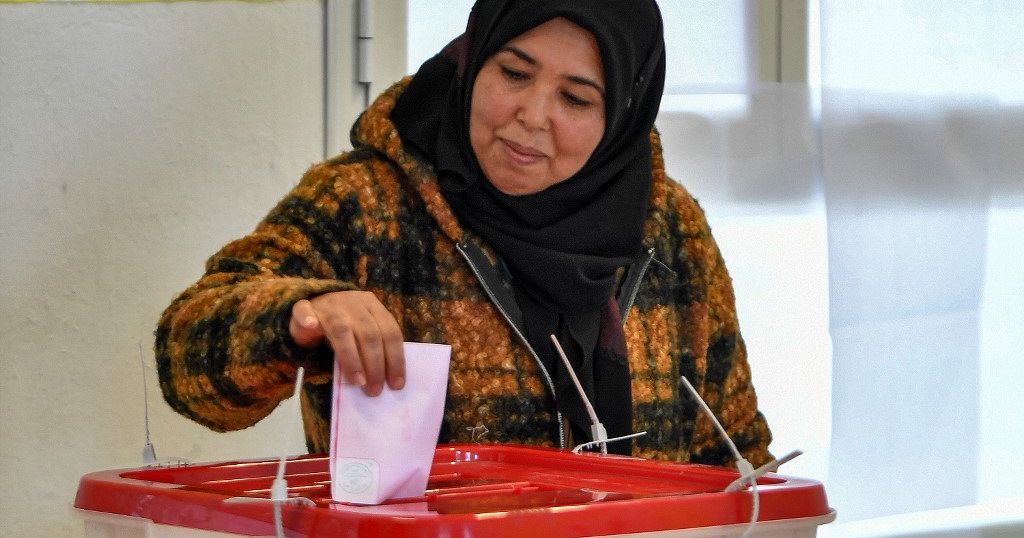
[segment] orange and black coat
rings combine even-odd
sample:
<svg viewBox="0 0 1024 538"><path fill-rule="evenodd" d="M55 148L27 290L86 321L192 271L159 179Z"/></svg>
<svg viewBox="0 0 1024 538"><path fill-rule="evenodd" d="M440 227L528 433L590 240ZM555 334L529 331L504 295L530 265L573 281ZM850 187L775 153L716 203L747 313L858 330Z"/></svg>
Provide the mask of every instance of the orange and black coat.
<svg viewBox="0 0 1024 538"><path fill-rule="evenodd" d="M305 351L290 341L288 326L291 307L297 300L333 291L358 289L373 292L397 319L406 340L451 344L452 359L440 442L519 443L558 446L562 429L551 393L535 359L490 297L463 253L468 245L486 264L495 264L494 252L458 223L439 190L432 167L405 150L388 115L404 87L404 81L384 92L352 127L353 150L310 168L297 185L249 235L227 245L207 261L205 275L173 301L161 317L156 334L156 354L163 396L176 411L220 432L248 427L269 414L291 391L298 366L308 371L301 399L307 445L311 452L325 452L329 445L332 359L329 350ZM653 133L653 185L645 231L645 247L654 258L622 283L640 278L621 304L632 390L634 431L648 432L633 442L636 457L731 465L731 454L679 382L684 375L696 386L746 458L756 466L768 461L769 428L758 409L743 341L739 332L731 281L700 207L684 188L666 176L657 133Z"/></svg>

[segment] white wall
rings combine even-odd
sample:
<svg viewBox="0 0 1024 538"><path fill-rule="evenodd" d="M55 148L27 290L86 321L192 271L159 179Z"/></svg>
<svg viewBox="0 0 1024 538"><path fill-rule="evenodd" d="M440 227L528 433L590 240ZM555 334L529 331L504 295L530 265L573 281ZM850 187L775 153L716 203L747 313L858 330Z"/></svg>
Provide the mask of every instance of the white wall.
<svg viewBox="0 0 1024 538"><path fill-rule="evenodd" d="M70 512L79 477L90 471L140 465L144 436L139 343L145 349L153 440L159 457L175 456L200 461L305 452L294 405L285 406L253 429L217 435L173 413L160 396L150 347L157 317L173 296L201 275L204 259L229 240L246 233L324 152L323 7L318 0L288 0L268 3L0 4L0 288L0 527L4 536L23 537L82 535ZM354 112L350 107L340 120L350 124ZM351 27L337 30L351 38Z"/></svg>

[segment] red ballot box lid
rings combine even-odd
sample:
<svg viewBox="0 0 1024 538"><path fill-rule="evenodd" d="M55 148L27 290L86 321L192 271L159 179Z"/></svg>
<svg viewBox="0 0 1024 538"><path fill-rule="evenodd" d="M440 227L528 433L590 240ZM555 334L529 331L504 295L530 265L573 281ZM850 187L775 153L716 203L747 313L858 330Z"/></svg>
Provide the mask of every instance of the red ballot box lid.
<svg viewBox="0 0 1024 538"><path fill-rule="evenodd" d="M379 506L356 506L332 502L327 456L321 455L304 456L287 461L286 474L289 496L312 501L282 505L283 525L288 536L328 537L347 536L434 537L542 536L546 538L625 534L746 524L751 518L752 498L750 491L722 492L739 474L733 469L591 454L577 454L553 449L505 445L440 445L436 451L425 496L393 500ZM279 460L271 459L94 472L81 478L74 506L80 509L147 519L159 524L247 535L274 535L274 522L270 491ZM811 480L769 474L759 479L760 522L825 517L831 513L822 484Z"/></svg>

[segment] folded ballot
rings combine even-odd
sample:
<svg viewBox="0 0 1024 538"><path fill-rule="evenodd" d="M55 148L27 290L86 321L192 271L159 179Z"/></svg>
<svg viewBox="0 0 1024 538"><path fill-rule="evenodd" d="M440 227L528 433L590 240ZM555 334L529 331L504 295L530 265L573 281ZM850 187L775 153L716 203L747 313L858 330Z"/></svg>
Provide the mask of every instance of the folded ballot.
<svg viewBox="0 0 1024 538"><path fill-rule="evenodd" d="M383 392L375 397L366 396L360 388L346 383L337 363L334 370L330 457L331 490L334 501L358 504L379 504L389 499L422 496L425 491L441 425L446 392L451 350L448 345L405 342L404 347L406 365L405 388L395 391L385 386Z"/></svg>

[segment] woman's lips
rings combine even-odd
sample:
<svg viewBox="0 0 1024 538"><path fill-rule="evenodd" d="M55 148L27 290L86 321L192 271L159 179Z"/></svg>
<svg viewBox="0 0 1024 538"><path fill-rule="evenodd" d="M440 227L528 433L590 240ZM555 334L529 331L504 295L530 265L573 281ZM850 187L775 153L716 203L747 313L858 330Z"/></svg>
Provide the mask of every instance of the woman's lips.
<svg viewBox="0 0 1024 538"><path fill-rule="evenodd" d="M511 160L520 166L524 166L538 163L546 157L544 153L532 147L521 145L509 140L501 138L500 140L505 146L506 152Z"/></svg>

